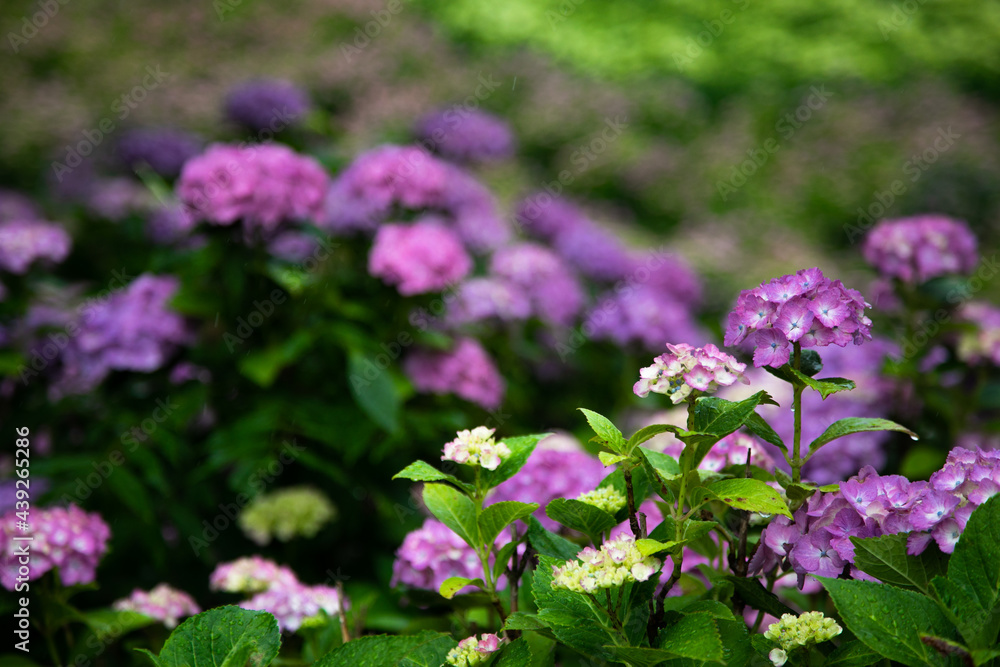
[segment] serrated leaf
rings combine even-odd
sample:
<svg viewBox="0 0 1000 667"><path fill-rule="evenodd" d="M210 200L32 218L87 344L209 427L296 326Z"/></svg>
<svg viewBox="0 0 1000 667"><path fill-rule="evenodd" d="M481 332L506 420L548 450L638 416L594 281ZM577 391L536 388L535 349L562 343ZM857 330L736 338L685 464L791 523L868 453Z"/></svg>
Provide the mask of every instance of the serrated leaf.
<svg viewBox="0 0 1000 667"><path fill-rule="evenodd" d="M930 588L935 598L939 600L946 615L957 628L962 637L974 648L978 648L992 645L997 634L995 629L996 614L987 612L980 607L975 600L968 596L959 585L939 575L931 580Z"/></svg>
<svg viewBox="0 0 1000 667"><path fill-rule="evenodd" d="M863 571L886 584L894 585L905 589L928 593L931 581L935 576L944 575L947 567L947 559L938 549L929 549L919 556L912 556L907 553L908 534L901 533L874 537L863 538L851 537L850 539L855 548L855 565Z"/></svg>
<svg viewBox="0 0 1000 667"><path fill-rule="evenodd" d="M670 475L678 475L681 471L679 463L675 458L663 453L645 449L640 451L655 471L660 474L665 476Z"/></svg>
<svg viewBox="0 0 1000 667"><path fill-rule="evenodd" d="M680 543L672 541L662 542L652 539L641 539L636 541L636 546L643 556L649 556L664 551L671 550Z"/></svg>
<svg viewBox="0 0 1000 667"><path fill-rule="evenodd" d="M156 619L138 612L109 609L99 609L81 613L79 619L84 621L90 628L99 640L114 639L134 630L156 623Z"/></svg>
<svg viewBox="0 0 1000 667"><path fill-rule="evenodd" d="M514 612L508 616L504 628L508 630L531 631L538 631L547 629L547 626L534 614L523 612Z"/></svg>
<svg viewBox="0 0 1000 667"><path fill-rule="evenodd" d="M681 524L681 539L679 543L684 544L695 541L711 532L717 524L715 521L703 521L688 519ZM672 517L665 515L664 521L649 532L649 538L663 542L675 540L676 530L676 523Z"/></svg>
<svg viewBox="0 0 1000 667"><path fill-rule="evenodd" d="M954 633L954 627L943 614L935 602L923 595L891 586L864 581L845 580L816 577L827 590L847 628L864 644L884 657L915 667L927 665L945 667L949 662L920 640L920 635L928 632L947 637Z"/></svg>
<svg viewBox="0 0 1000 667"><path fill-rule="evenodd" d="M224 606L203 612L184 621L169 635L158 657L146 652L156 665L164 667L186 667L197 664L229 667L248 664L252 667L264 667L272 662L277 655L281 644L280 632L275 618L267 612L246 610L235 606Z"/></svg>
<svg viewBox="0 0 1000 667"><path fill-rule="evenodd" d="M397 432L399 427L399 418L401 402L399 394L388 371L380 369L372 362L359 352L351 352L348 361L348 380L351 394L359 407L374 423L391 433Z"/></svg>
<svg viewBox="0 0 1000 667"><path fill-rule="evenodd" d="M509 525L513 522L531 515L540 506L536 503L524 503L513 501L500 501L483 508L478 520L480 537L483 544L493 544L499 534Z"/></svg>
<svg viewBox="0 0 1000 667"><path fill-rule="evenodd" d="M777 447L787 455L788 451L787 447L781 438L759 414L755 413L748 417L744 425L751 433L764 441Z"/></svg>
<svg viewBox="0 0 1000 667"><path fill-rule="evenodd" d="M679 460L681 471L695 470L713 445L722 438L736 431L752 417L757 406L763 404L776 404L767 392L760 391L740 402L733 402L715 397L702 397L695 401L690 433L680 433L676 436L686 443Z"/></svg>
<svg viewBox="0 0 1000 667"><path fill-rule="evenodd" d="M532 655L527 642L522 638L514 641L502 647L499 653L499 657L494 660L493 667L529 667L532 659Z"/></svg>
<svg viewBox="0 0 1000 667"><path fill-rule="evenodd" d="M754 578L739 577L730 575L724 578L732 583L735 590L746 604L753 608L779 618L784 614L790 614L797 615L796 612L780 601L776 595L765 588L758 579Z"/></svg>
<svg viewBox="0 0 1000 667"><path fill-rule="evenodd" d="M655 667L662 664L666 661L678 658L679 656L663 649L644 647L610 646L604 647L612 654L620 660L615 662L623 662L634 667Z"/></svg>
<svg viewBox="0 0 1000 667"><path fill-rule="evenodd" d="M629 458L627 455L611 453L602 451L598 453L598 457L602 464L606 467L620 463L620 462Z"/></svg>
<svg viewBox="0 0 1000 667"><path fill-rule="evenodd" d="M595 543L599 542L601 534L619 524L613 515L602 509L578 500L571 499L555 498L546 507L546 515L551 519L567 527L590 536Z"/></svg>
<svg viewBox="0 0 1000 667"><path fill-rule="evenodd" d="M843 643L827 657L823 667L867 667L881 660L882 656L867 646L862 642L856 640Z"/></svg>
<svg viewBox="0 0 1000 667"><path fill-rule="evenodd" d="M502 439L502 441L512 453L502 460L501 464L493 472L485 469L481 470L481 480L485 488L491 489L514 476L525 464L539 442L551 434L544 433Z"/></svg>
<svg viewBox="0 0 1000 667"><path fill-rule="evenodd" d="M665 424L656 424L641 428L632 435L627 442L626 447L626 451L630 452L636 447L646 442L657 435L666 432L677 433L686 430L673 425Z"/></svg>
<svg viewBox="0 0 1000 667"><path fill-rule="evenodd" d="M582 547L548 530L534 517L529 517L528 522L527 540L538 555L553 557L562 561L574 559Z"/></svg>
<svg viewBox="0 0 1000 667"><path fill-rule="evenodd" d="M444 663L449 652L459 644L450 636L443 636L421 645L409 653L397 663L398 667L441 667Z"/></svg>
<svg viewBox="0 0 1000 667"><path fill-rule="evenodd" d="M464 577L450 577L443 581L439 589L439 594L447 599L451 599L462 589L470 585L480 587L482 590L485 586L481 578L472 579Z"/></svg>
<svg viewBox="0 0 1000 667"><path fill-rule="evenodd" d="M890 420L877 418L845 418L837 421L832 424L817 438L809 446L810 456L824 445L836 439L855 433L875 431L896 431L905 433L916 439L916 434L905 427Z"/></svg>
<svg viewBox="0 0 1000 667"><path fill-rule="evenodd" d="M948 562L948 580L975 604L958 609L952 608L957 614L963 634L973 649L984 649L993 645L1000 630L1000 496L994 496L974 510Z"/></svg>
<svg viewBox="0 0 1000 667"><path fill-rule="evenodd" d="M314 663L312 667L383 667L399 665L400 661L421 648L448 636L442 633L425 630L415 635L369 635L351 641L330 652Z"/></svg>
<svg viewBox="0 0 1000 667"><path fill-rule="evenodd" d="M852 390L856 388L856 384L852 381L846 378L834 377L815 379L804 374L790 367L791 373L805 385L819 392L823 400L835 393Z"/></svg>
<svg viewBox="0 0 1000 667"><path fill-rule="evenodd" d="M661 630L657 638L657 646L677 656L702 660L722 661L724 655L723 646L720 634L713 618L707 614L695 613L682 616L676 623Z"/></svg>
<svg viewBox="0 0 1000 667"><path fill-rule="evenodd" d="M609 660L611 656L604 646L614 641L612 632L603 626L604 617L591 608L583 595L566 590L552 588L553 567L563 566L564 561L545 556L540 556L538 566L534 572L532 580L532 592L535 603L539 610L538 617L546 625L559 640L571 648L598 659Z"/></svg>
<svg viewBox="0 0 1000 667"><path fill-rule="evenodd" d="M464 490L468 493L474 492L474 487L470 484L463 482L452 475L447 474L440 471L424 461L419 460L412 463L391 478L394 479L405 479L413 481L424 482L447 481Z"/></svg>
<svg viewBox="0 0 1000 667"><path fill-rule="evenodd" d="M715 496L720 501L736 509L767 514L779 514L793 518L785 502L777 491L764 482L754 479L727 479L711 483L707 487Z"/></svg>
<svg viewBox="0 0 1000 667"><path fill-rule="evenodd" d="M447 526L475 550L480 548L482 544L480 538L475 505L471 499L450 485L438 483L429 483L424 485L423 494L423 500L429 511L439 520Z"/></svg>
<svg viewBox="0 0 1000 667"><path fill-rule="evenodd" d="M602 415L593 411L583 408L578 408L585 416L591 427L604 444L610 449L616 453L624 454L626 442L623 435L620 431L612 422Z"/></svg>

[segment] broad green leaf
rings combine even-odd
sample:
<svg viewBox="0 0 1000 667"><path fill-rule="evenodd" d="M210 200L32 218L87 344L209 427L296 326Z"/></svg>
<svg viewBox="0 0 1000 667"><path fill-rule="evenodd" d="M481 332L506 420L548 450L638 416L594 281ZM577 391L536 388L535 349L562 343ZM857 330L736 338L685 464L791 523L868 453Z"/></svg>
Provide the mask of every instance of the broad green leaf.
<svg viewBox="0 0 1000 667"><path fill-rule="evenodd" d="M546 507L546 515L551 519L567 527L581 532L591 537L595 543L599 542L601 534L618 524L614 516L608 512L602 509L578 500L555 498Z"/></svg>
<svg viewBox="0 0 1000 667"><path fill-rule="evenodd" d="M429 483L424 485L423 494L424 502L428 510L438 519L447 526L475 550L480 548L482 544L476 517L476 507L471 499L450 485L435 483Z"/></svg>
<svg viewBox="0 0 1000 667"><path fill-rule="evenodd" d="M424 482L447 481L464 490L468 493L472 493L475 490L473 486L464 482L453 476L440 471L424 461L419 460L412 463L391 478L394 479L405 479L413 481Z"/></svg>
<svg viewBox="0 0 1000 667"><path fill-rule="evenodd" d="M956 657L960 659L963 664L968 664L973 659L968 648L960 643L952 640L924 633L919 636L922 642L936 651L942 656L946 658Z"/></svg>
<svg viewBox="0 0 1000 667"><path fill-rule="evenodd" d="M766 442L776 446L786 454L788 453L788 449L782 439L759 414L755 413L748 417L744 425L750 432Z"/></svg>
<svg viewBox="0 0 1000 667"><path fill-rule="evenodd" d="M767 514L780 514L788 517L792 517L785 502L777 491L764 482L754 479L727 479L711 483L707 488L722 502L736 509Z"/></svg>
<svg viewBox="0 0 1000 667"><path fill-rule="evenodd" d="M800 369L803 374L809 377L814 377L823 369L823 364L819 354L814 349L803 349L800 355Z"/></svg>
<svg viewBox="0 0 1000 667"><path fill-rule="evenodd" d="M858 568L886 584L894 585L905 589L928 593L931 581L935 576L944 575L947 567L947 558L937 549L929 549L919 556L912 556L907 553L908 534L901 533L874 537L863 538L851 537L851 541L855 548L855 564Z"/></svg>
<svg viewBox="0 0 1000 667"><path fill-rule="evenodd" d="M264 388L270 387L281 371L288 365L294 362L307 352L313 342L313 336L308 330L299 330L298 332L282 342L260 350L252 351L248 354L241 357L237 365L242 375Z"/></svg>
<svg viewBox="0 0 1000 667"><path fill-rule="evenodd" d="M452 599L459 591L467 586L475 586L483 589L485 585L481 578L472 579L461 577L450 577L443 581L439 589L439 594L447 599Z"/></svg>
<svg viewBox="0 0 1000 667"><path fill-rule="evenodd" d="M515 475L527 461L538 443L550 434L544 433L502 439L512 453L503 460L495 471L484 470L481 471L481 480L486 488L493 488Z"/></svg>
<svg viewBox="0 0 1000 667"><path fill-rule="evenodd" d="M552 557L561 561L574 559L582 547L548 530L534 517L529 517L527 537L530 545L539 555Z"/></svg>
<svg viewBox="0 0 1000 667"><path fill-rule="evenodd" d="M994 496L976 509L972 514L955 548L948 565L948 578L957 585L984 610L989 612L996 608L1000 599L1000 496Z"/></svg>
<svg viewBox="0 0 1000 667"><path fill-rule="evenodd" d="M707 453L718 440L734 432L746 423L755 413L754 411L759 404L776 404L768 393L761 391L742 401L736 403L713 397L702 397L695 402L694 413L691 422L692 433L676 435L686 444L679 461L682 472L696 469Z"/></svg>
<svg viewBox="0 0 1000 667"><path fill-rule="evenodd" d="M933 594L940 602L946 615L955 625L961 635L971 647L976 648L992 646L997 637L997 613L984 610L956 583L941 576L933 578L930 585Z"/></svg>
<svg viewBox="0 0 1000 667"><path fill-rule="evenodd" d="M641 539L636 541L636 546L643 556L648 556L665 551L672 550L680 543L672 541L662 542L651 539Z"/></svg>
<svg viewBox="0 0 1000 667"><path fill-rule="evenodd" d="M388 370L378 368L374 363L359 352L351 352L348 361L348 379L351 393L359 407L376 424L392 434L399 429L400 397Z"/></svg>
<svg viewBox="0 0 1000 667"><path fill-rule="evenodd" d="M846 580L817 577L830 595L847 628L864 644L884 657L915 667L948 665L948 661L920 640L920 635L928 632L945 637L953 636L955 629L933 600L920 594L886 585L864 581Z"/></svg>
<svg viewBox="0 0 1000 667"><path fill-rule="evenodd" d="M268 612L247 610L234 606L224 606L203 612L184 621L171 633L157 657L148 651L142 650L156 665L164 667L188 667L192 665L203 665L211 667L241 667L248 664L252 667L264 667L272 662L278 653L281 642L280 634L276 619Z"/></svg>
<svg viewBox="0 0 1000 667"><path fill-rule="evenodd" d="M80 617L91 629L99 640L103 641L108 638L115 639L131 631L157 623L156 619L141 613L132 611L122 611L111 609L100 609L82 613Z"/></svg>
<svg viewBox="0 0 1000 667"><path fill-rule="evenodd" d="M666 661L680 657L671 652L662 649L645 647L607 646L605 648L617 658L619 663L623 662L634 667L655 667L662 664Z"/></svg>
<svg viewBox="0 0 1000 667"><path fill-rule="evenodd" d="M532 654L528 645L527 641L522 638L514 641L502 647L499 653L499 657L495 658L492 667L529 667L532 659Z"/></svg>
<svg viewBox="0 0 1000 667"><path fill-rule="evenodd" d="M597 659L610 660L612 655L603 647L613 642L613 631L607 630L603 625L607 618L591 608L587 600L583 595L566 590L552 588L553 567L563 566L564 561L545 556L540 556L538 566L533 573L532 590L534 601L539 610L538 615L540 621L549 627L557 639L573 649Z"/></svg>
<svg viewBox="0 0 1000 667"><path fill-rule="evenodd" d="M642 449L642 454L656 472L662 475L678 475L681 471L679 464L676 459L668 455L648 449Z"/></svg>
<svg viewBox="0 0 1000 667"><path fill-rule="evenodd" d="M504 628L509 630L532 631L544 630L548 627L539 620L535 614L524 612L514 612L508 616Z"/></svg>
<svg viewBox="0 0 1000 667"><path fill-rule="evenodd" d="M711 532L717 524L715 521L703 521L688 519L681 524L681 539L679 543L685 544L697 540ZM676 523L672 517L665 515L664 521L649 532L649 538L663 542L676 540Z"/></svg>
<svg viewBox="0 0 1000 667"><path fill-rule="evenodd" d="M823 667L867 667L881 660L882 656L860 641L854 640L843 643L827 657Z"/></svg>
<svg viewBox="0 0 1000 667"><path fill-rule="evenodd" d="M906 433L916 440L916 434L910 430L892 421L878 418L844 418L833 423L817 438L810 444L809 449L810 455L826 444L834 440L854 433L876 431L896 431Z"/></svg>
<svg viewBox="0 0 1000 667"><path fill-rule="evenodd" d="M516 550L519 543L512 541L502 546L497 554L493 564L492 569L494 580L498 580L501 575L505 572L506 568L510 565L512 556Z"/></svg>
<svg viewBox="0 0 1000 667"><path fill-rule="evenodd" d="M657 435L666 432L677 433L686 430L676 426L667 424L656 424L641 428L630 437L626 446L626 451L630 452L636 447L646 442Z"/></svg>
<svg viewBox="0 0 1000 667"><path fill-rule="evenodd" d="M759 611L764 611L779 619L784 613L798 615L796 612L780 601L776 595L765 588L759 579L733 576L731 575L724 578L732 583L736 592L747 605Z"/></svg>
<svg viewBox="0 0 1000 667"><path fill-rule="evenodd" d="M602 451L598 453L598 457L602 464L606 467L620 463L620 462L629 458L627 455L611 453Z"/></svg>
<svg viewBox="0 0 1000 667"><path fill-rule="evenodd" d="M448 636L442 633L425 630L415 635L369 635L351 641L337 648L314 663L312 667L388 667L398 665L400 661L421 648Z"/></svg>
<svg viewBox="0 0 1000 667"><path fill-rule="evenodd" d="M450 636L441 636L421 645L409 653L397 663L398 667L441 667L444 663L449 652L459 644Z"/></svg>
<svg viewBox="0 0 1000 667"><path fill-rule="evenodd" d="M513 522L531 515L540 506L536 503L524 503L513 501L502 501L491 504L483 509L478 519L480 538L483 544L493 544L499 534L509 525Z"/></svg>
<svg viewBox="0 0 1000 667"><path fill-rule="evenodd" d="M661 630L657 638L657 646L677 656L702 660L710 660L721 661L724 657L722 640L718 628L710 615L701 613L683 615L677 622Z"/></svg>
<svg viewBox="0 0 1000 667"><path fill-rule="evenodd" d="M626 442L621 432L612 422L602 415L585 408L578 408L584 414L591 427L603 443L614 452L623 454L627 453L625 449Z"/></svg>
<svg viewBox="0 0 1000 667"><path fill-rule="evenodd" d="M984 665L994 658L1000 657L1000 649L994 648L989 649L979 649L971 651L971 656L975 665L979 666Z"/></svg>
<svg viewBox="0 0 1000 667"><path fill-rule="evenodd" d="M800 381L809 387L819 392L822 398L825 399L831 394L856 389L856 384L847 378L833 377L815 379L795 370L790 368L791 373Z"/></svg>

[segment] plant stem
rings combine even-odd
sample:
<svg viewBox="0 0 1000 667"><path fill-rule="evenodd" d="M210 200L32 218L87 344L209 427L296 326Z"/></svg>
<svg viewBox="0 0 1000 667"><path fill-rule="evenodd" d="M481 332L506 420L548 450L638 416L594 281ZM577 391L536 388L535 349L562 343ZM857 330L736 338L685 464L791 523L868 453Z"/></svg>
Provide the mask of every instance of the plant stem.
<svg viewBox="0 0 1000 667"><path fill-rule="evenodd" d="M625 644L618 644L628 646L628 640L624 632L624 629L616 614L610 609L601 604L592 593L584 593L592 602L594 607L602 611L611 621L616 634ZM610 605L610 591L605 589L609 607Z"/></svg>
<svg viewBox="0 0 1000 667"><path fill-rule="evenodd" d="M798 483L801 481L801 469L802 465L801 454L801 439L802 403L801 399L805 386L797 380L793 383L793 408L794 427L793 450L793 458L791 462L793 482ZM799 342L794 342L794 355L793 362L795 370L801 370L801 348Z"/></svg>
<svg viewBox="0 0 1000 667"><path fill-rule="evenodd" d="M623 464L623 472L626 488L627 501L629 516L630 527L636 539L641 539L645 536L642 535L636 514L636 510L631 470L627 461Z"/></svg>

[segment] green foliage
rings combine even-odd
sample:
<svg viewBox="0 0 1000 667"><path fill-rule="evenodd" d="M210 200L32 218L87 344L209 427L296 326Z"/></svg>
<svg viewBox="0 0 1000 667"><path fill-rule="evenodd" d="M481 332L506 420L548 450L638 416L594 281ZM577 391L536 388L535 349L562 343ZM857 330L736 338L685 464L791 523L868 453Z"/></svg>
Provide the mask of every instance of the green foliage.
<svg viewBox="0 0 1000 667"><path fill-rule="evenodd" d="M458 535L473 549L478 549L482 541L480 537L476 506L470 498L453 487L448 485L436 483L429 483L424 486L423 495L424 502L428 510L438 519Z"/></svg>
<svg viewBox="0 0 1000 667"><path fill-rule="evenodd" d="M140 649L156 667L188 667L199 664L214 667L267 667L277 656L281 643L280 635L275 618L267 612L246 610L233 606L226 606L203 612L184 621L172 633L157 656L144 649Z"/></svg>
<svg viewBox="0 0 1000 667"><path fill-rule="evenodd" d="M793 518L785 502L773 488L761 480L753 479L726 479L710 483L705 489L707 493L724 503L736 509L767 514L778 514Z"/></svg>
<svg viewBox="0 0 1000 667"><path fill-rule="evenodd" d="M540 507L537 503L523 503L512 501L502 501L490 505L484 508L478 519L480 541L486 544L492 544L499 534L511 523L529 516Z"/></svg>
<svg viewBox="0 0 1000 667"><path fill-rule="evenodd" d="M584 414L589 424L595 433L599 443L617 453L622 454L626 454L626 442L620 430L609 420L600 414L584 408L578 408Z"/></svg>
<svg viewBox="0 0 1000 667"><path fill-rule="evenodd" d="M418 460L410 464L401 471L392 477L392 479L404 479L421 482L448 481L467 493L474 493L474 487L466 483L451 475L442 472L423 461Z"/></svg>
<svg viewBox="0 0 1000 667"><path fill-rule="evenodd" d="M916 434L909 429L890 420L878 418L845 418L837 421L832 424L817 438L809 446L810 455L826 444L838 438L855 433L871 431L896 431L905 433L916 439Z"/></svg>
<svg viewBox="0 0 1000 667"><path fill-rule="evenodd" d="M457 646L457 642L440 632L425 631L412 635L378 635L361 637L339 647L316 662L313 667L389 667L394 666L405 667L403 661L416 654L421 660L427 656L421 651L430 646L429 651L436 655L443 651L445 656L450 648ZM423 664L434 664L430 661L426 661ZM444 663L442 658L437 664ZM411 664L422 664L417 662Z"/></svg>
<svg viewBox="0 0 1000 667"><path fill-rule="evenodd" d="M502 460L501 464L493 471L481 470L482 480L486 489L492 488L513 477L524 465L540 440L544 439L549 433L538 434L508 438L502 440L510 450L511 454Z"/></svg>
<svg viewBox="0 0 1000 667"><path fill-rule="evenodd" d="M601 508L573 499L560 499L553 499L546 507L546 514L549 518L577 531L584 533L596 544L601 541L601 535L618 524L614 516Z"/></svg>
<svg viewBox="0 0 1000 667"><path fill-rule="evenodd" d="M527 536L530 545L540 556L547 556L562 561L571 560L580 550L580 546L564 538L549 531L534 517L529 517Z"/></svg>
<svg viewBox="0 0 1000 667"><path fill-rule="evenodd" d="M912 556L907 553L908 533L863 538L850 537L855 547L855 565L864 572L887 584L894 585L904 589L917 591L925 594L929 592L931 580L945 573L948 559L936 548L930 548L919 556Z"/></svg>

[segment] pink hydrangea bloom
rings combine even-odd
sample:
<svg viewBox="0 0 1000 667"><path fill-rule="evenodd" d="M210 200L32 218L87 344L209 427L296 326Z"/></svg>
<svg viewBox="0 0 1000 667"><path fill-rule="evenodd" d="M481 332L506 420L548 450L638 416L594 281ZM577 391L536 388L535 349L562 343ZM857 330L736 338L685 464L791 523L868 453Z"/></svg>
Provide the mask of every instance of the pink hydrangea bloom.
<svg viewBox="0 0 1000 667"><path fill-rule="evenodd" d="M458 326L492 320L498 320L502 322L525 320L531 315L531 302L522 289L503 279L490 277L468 279L460 285L453 301L449 304L446 319L449 325Z"/></svg>
<svg viewBox="0 0 1000 667"><path fill-rule="evenodd" d="M295 574L287 567L281 566L270 560L254 555L219 565L210 576L210 586L212 590L219 590L229 592L259 592L275 586L288 586L298 582Z"/></svg>
<svg viewBox="0 0 1000 667"><path fill-rule="evenodd" d="M311 618L317 617L322 611L331 616L336 616L347 608L347 600L342 600L337 589L324 585L309 586L296 582L291 584L274 586L239 604L243 609L267 611L276 617L280 631L295 632Z"/></svg>
<svg viewBox="0 0 1000 667"><path fill-rule="evenodd" d="M42 509L35 508L31 511L28 531L22 531L18 527L20 520L13 509L0 518L0 541L4 545L0 557L0 585L14 591L22 565L15 550L22 543L12 538L31 536L28 580L38 579L51 569L58 568L60 580L64 586L92 583L95 579L98 563L107 550L107 543L110 537L110 530L99 514L86 512L71 503L67 508L57 507Z"/></svg>
<svg viewBox="0 0 1000 667"><path fill-rule="evenodd" d="M188 594L162 583L147 592L140 589L134 589L130 596L117 601L112 605L114 609L124 611L132 611L140 613L160 621L168 628L175 628L181 618L199 613L200 609L193 599Z"/></svg>
<svg viewBox="0 0 1000 667"><path fill-rule="evenodd" d="M495 430L481 426L470 430L463 430L458 432L456 438L444 445L444 453L440 459L453 461L457 463L478 466L490 470L496 470L503 459L509 457L511 452L504 442L496 443L493 436Z"/></svg>
<svg viewBox="0 0 1000 667"><path fill-rule="evenodd" d="M71 245L70 235L60 226L54 223L35 220L25 220L17 219L0 222L0 270L22 275L35 260L46 260L57 263L62 262L68 256Z"/></svg>
<svg viewBox="0 0 1000 667"><path fill-rule="evenodd" d="M880 221L866 237L863 249L864 258L883 275L887 277L897 278L907 283L918 284L941 275L970 273L978 263L977 240L966 222L938 215L925 215L908 218Z"/></svg>
<svg viewBox="0 0 1000 667"><path fill-rule="evenodd" d="M462 280L472 268L472 262L457 236L449 229L434 222L418 222L410 225L390 224L380 226L369 256L368 271L388 284L396 285L400 293L407 296L429 292L437 292Z"/></svg>
<svg viewBox="0 0 1000 667"><path fill-rule="evenodd" d="M482 567L476 553L459 536L441 522L427 518L420 529L408 533L396 554L391 585L401 584L415 588L437 591L445 580L451 577L482 578ZM475 587L467 587L462 591L471 592Z"/></svg>
<svg viewBox="0 0 1000 667"><path fill-rule="evenodd" d="M669 352L655 358L652 366L641 369L639 381L635 383L633 390L636 395L644 397L650 392L668 395L674 404L684 402L693 392L710 393L716 391L721 386L728 386L738 381L749 384L743 373L747 366L719 350L715 345L709 344L702 348L697 348L684 344L667 344Z"/></svg>
<svg viewBox="0 0 1000 667"><path fill-rule="evenodd" d="M496 252L491 259L490 269L491 273L520 288L530 301L534 315L543 321L553 325L566 326L572 324L584 305L584 293L579 281L559 256L543 246L529 243L521 243L504 248Z"/></svg>
<svg viewBox="0 0 1000 667"><path fill-rule="evenodd" d="M440 394L453 394L490 410L500 405L505 389L505 384L493 361L479 342L471 338L458 338L451 350L445 351L417 348L407 356L402 367L418 392Z"/></svg>

